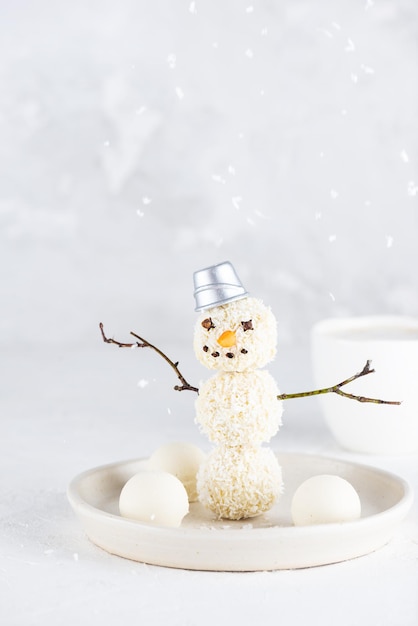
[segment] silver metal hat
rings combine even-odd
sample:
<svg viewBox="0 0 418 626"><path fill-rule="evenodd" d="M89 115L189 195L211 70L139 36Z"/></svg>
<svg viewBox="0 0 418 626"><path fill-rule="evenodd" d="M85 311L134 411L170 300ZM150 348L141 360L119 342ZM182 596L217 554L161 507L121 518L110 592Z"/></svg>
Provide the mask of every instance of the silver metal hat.
<svg viewBox="0 0 418 626"><path fill-rule="evenodd" d="M194 295L196 303L196 311L212 308L229 302L247 297L248 295L231 263L228 261L196 271L193 275L194 287Z"/></svg>

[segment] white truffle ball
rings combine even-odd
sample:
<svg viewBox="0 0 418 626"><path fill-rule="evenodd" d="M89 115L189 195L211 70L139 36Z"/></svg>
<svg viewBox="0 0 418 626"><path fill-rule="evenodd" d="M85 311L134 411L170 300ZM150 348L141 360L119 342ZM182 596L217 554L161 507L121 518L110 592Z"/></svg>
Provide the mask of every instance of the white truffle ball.
<svg viewBox="0 0 418 626"><path fill-rule="evenodd" d="M159 447L149 458L148 465L149 469L164 471L174 475L181 481L187 491L189 502L193 502L197 500L196 478L197 472L201 464L206 459L206 454L198 447L190 443L182 442L170 442Z"/></svg>
<svg viewBox="0 0 418 626"><path fill-rule="evenodd" d="M130 478L122 489L119 500L119 508L121 516L139 521L146 522L161 526L174 527L179 527L183 518L188 512L189 508L187 493L182 483L174 476L166 472L156 471L142 471Z"/></svg>
<svg viewBox="0 0 418 626"><path fill-rule="evenodd" d="M292 499L291 512L294 525L305 525L343 522L356 520L360 517L361 511L360 499L355 489L347 480L335 475L317 475L306 480L297 489Z"/></svg>

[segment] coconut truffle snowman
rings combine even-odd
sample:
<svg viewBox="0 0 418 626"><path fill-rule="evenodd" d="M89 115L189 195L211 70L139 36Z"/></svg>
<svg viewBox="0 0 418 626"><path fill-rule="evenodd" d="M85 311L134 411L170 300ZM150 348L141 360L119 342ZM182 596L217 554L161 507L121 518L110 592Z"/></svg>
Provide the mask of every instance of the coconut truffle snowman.
<svg viewBox="0 0 418 626"><path fill-rule="evenodd" d="M277 333L276 320L270 309L258 299L249 296L242 285L232 265L228 261L194 272L196 309L199 313L194 335L194 347L197 358L203 365L218 372L197 388L188 383L178 368L178 362L173 362L161 350L131 331L136 343L124 343L105 336L102 322L100 328L104 342L127 348L150 348L157 352L174 370L181 383L173 388L178 391L187 390L198 392L195 420L203 432L216 447L202 462L197 472L196 483L198 497L202 504L220 518L235 520L254 517L270 509L282 491L281 469L274 454L265 444L276 434L281 424L282 400L315 395L322 393L334 393L363 402L398 405L399 401L389 401L361 396L342 391L343 386L373 372L368 361L361 371L334 386L312 391L290 394L281 394L272 376L263 368L275 357Z"/></svg>
<svg viewBox="0 0 418 626"><path fill-rule="evenodd" d="M196 420L202 431L216 446L198 470L197 485L200 502L220 518L235 520L256 516L270 509L281 492L282 486L281 470L273 451L261 445L268 442L277 432L281 423L282 402L278 400L279 391L273 377L263 367L275 357L277 333L275 317L262 301L248 296L230 263L226 262L194 273L196 309L200 314L195 327L194 347L197 358L205 366L218 372L200 386L196 407Z"/></svg>

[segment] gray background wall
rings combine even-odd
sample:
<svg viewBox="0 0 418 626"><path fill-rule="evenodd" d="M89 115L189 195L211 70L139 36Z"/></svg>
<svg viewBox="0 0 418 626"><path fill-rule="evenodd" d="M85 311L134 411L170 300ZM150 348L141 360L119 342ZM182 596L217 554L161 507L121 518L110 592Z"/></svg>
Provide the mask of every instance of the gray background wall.
<svg viewBox="0 0 418 626"><path fill-rule="evenodd" d="M173 341L191 348L193 322L192 271L229 258L234 263L247 289L273 307L280 323L280 343L289 350L306 347L311 325L322 317L347 314L394 313L418 315L417 267L418 193L417 151L418 59L418 9L414 0L350 1L195 0L134 0L104 1L0 0L0 282L1 294L0 341L4 346L40 349L49 344L72 347L98 345L97 323L101 320L117 336L134 329L156 342Z"/></svg>

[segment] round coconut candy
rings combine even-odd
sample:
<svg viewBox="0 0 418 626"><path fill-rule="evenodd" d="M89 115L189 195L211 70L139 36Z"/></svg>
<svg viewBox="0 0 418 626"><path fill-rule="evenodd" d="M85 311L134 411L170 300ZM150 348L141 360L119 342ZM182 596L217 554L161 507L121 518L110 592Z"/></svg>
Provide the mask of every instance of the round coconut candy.
<svg viewBox="0 0 418 626"><path fill-rule="evenodd" d="M196 479L196 474L202 462L206 459L206 455L200 448L193 444L184 442L170 442L159 447L151 456L148 462L148 467L153 470L158 470L170 473L177 477L182 483L187 491L189 502L193 502L197 500Z"/></svg>
<svg viewBox="0 0 418 626"><path fill-rule="evenodd" d="M359 518L361 513L361 505L359 496L353 486L346 480L338 476L325 474L311 477L300 485L293 496L291 508L292 519L295 525L302 525L334 523L353 521Z"/></svg>
<svg viewBox="0 0 418 626"><path fill-rule="evenodd" d="M139 521L167 527L179 527L182 520L189 510L189 504L186 490L180 480L173 475L163 471L142 471L130 478L122 489L119 500L119 508L121 516Z"/></svg>

